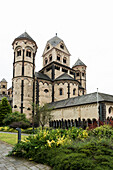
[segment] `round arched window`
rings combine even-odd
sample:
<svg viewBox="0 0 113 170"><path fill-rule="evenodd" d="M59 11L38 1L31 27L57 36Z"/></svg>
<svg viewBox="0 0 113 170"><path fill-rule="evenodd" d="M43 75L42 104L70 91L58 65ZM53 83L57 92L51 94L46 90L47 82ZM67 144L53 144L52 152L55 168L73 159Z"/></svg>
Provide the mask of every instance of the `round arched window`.
<svg viewBox="0 0 113 170"><path fill-rule="evenodd" d="M63 89L61 87L59 90L59 95L63 95Z"/></svg>
<svg viewBox="0 0 113 170"><path fill-rule="evenodd" d="M44 92L47 93L50 91L47 89L45 89Z"/></svg>
<svg viewBox="0 0 113 170"><path fill-rule="evenodd" d="M112 107L110 107L108 111L109 111L109 115L111 112Z"/></svg>

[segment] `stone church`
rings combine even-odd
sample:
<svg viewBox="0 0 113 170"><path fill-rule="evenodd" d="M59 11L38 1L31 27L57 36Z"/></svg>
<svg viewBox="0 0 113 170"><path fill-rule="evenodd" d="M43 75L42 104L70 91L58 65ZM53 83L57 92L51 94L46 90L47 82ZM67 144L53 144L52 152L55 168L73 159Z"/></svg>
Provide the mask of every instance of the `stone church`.
<svg viewBox="0 0 113 170"><path fill-rule="evenodd" d="M83 124L93 123L99 119L105 121L113 117L113 96L101 93L96 93L86 94L86 70L87 66L79 59L73 63L72 69L70 66L70 54L63 40L58 37L57 34L47 42L42 55L43 59L43 66L40 71L36 72L35 67L35 59L36 53L38 48L36 42L29 36L27 32L25 32L16 38L15 38L12 44L14 52L13 72L12 87L8 89L8 100L12 100L12 105L13 111L18 111L26 114L28 118L30 114L34 115L34 111L32 109L32 104L35 103L41 105L45 103L49 103L54 108L52 112L53 116L53 120L50 122L50 126L57 127L61 127L64 123L67 127L75 125L78 126L82 123ZM0 86L1 88L0 94L1 98L6 94L6 90L3 95L3 90L7 84L6 80L3 79Z"/></svg>
<svg viewBox="0 0 113 170"><path fill-rule="evenodd" d="M13 45L14 53L13 74L13 78L12 82L13 86L13 111L18 110L19 112L28 114L31 113L32 107L32 103L34 103L42 105L45 103L49 103L58 101L77 96L80 96L86 94L86 65L79 59L76 61L72 68L70 68L70 54L63 40L58 37L57 35L49 40L46 44L42 57L43 57L43 67L40 71L36 72L35 69L35 59L36 53L38 48L36 42L25 32L14 40L12 44Z"/></svg>

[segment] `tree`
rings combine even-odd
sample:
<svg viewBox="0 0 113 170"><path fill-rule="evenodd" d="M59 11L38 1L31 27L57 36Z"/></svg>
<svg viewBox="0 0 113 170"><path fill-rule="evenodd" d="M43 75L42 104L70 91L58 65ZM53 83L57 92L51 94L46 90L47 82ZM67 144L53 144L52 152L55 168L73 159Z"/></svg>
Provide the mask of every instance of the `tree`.
<svg viewBox="0 0 113 170"><path fill-rule="evenodd" d="M42 126L42 130L44 126L50 121L53 116L51 115L51 111L54 109L50 107L49 104L45 103L43 106L39 106L39 105L34 106L36 114L35 114L33 122L35 123L38 122L40 123L38 124Z"/></svg>
<svg viewBox="0 0 113 170"><path fill-rule="evenodd" d="M9 113L11 113L12 110L10 104L8 102L7 98L5 97L1 99L3 100L0 102L0 125L3 125L3 120L5 116Z"/></svg>

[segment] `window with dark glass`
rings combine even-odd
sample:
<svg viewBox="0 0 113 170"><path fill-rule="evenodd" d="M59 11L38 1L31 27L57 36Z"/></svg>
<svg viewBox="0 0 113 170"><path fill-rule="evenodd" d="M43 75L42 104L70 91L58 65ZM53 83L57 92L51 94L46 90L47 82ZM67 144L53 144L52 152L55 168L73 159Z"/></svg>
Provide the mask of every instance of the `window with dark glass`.
<svg viewBox="0 0 113 170"><path fill-rule="evenodd" d="M57 60L60 61L60 56L57 56Z"/></svg>
<svg viewBox="0 0 113 170"><path fill-rule="evenodd" d="M61 87L59 90L59 94L62 95L63 95L63 89Z"/></svg>
<svg viewBox="0 0 113 170"><path fill-rule="evenodd" d="M64 45L62 44L61 43L60 48L64 49Z"/></svg>
<svg viewBox="0 0 113 170"><path fill-rule="evenodd" d="M50 56L49 59L49 61L52 61L52 56Z"/></svg>
<svg viewBox="0 0 113 170"><path fill-rule="evenodd" d="M17 56L21 56L21 50L18 50L17 52Z"/></svg>
<svg viewBox="0 0 113 170"><path fill-rule="evenodd" d="M29 57L31 57L31 51L26 50L28 51L26 51L26 56Z"/></svg>
<svg viewBox="0 0 113 170"><path fill-rule="evenodd" d="M47 47L47 50L51 49L50 48L49 44Z"/></svg>
<svg viewBox="0 0 113 170"><path fill-rule="evenodd" d="M79 73L76 73L76 76L79 76Z"/></svg>
<svg viewBox="0 0 113 170"><path fill-rule="evenodd" d="M63 58L63 63L66 63L66 58Z"/></svg>
<svg viewBox="0 0 113 170"><path fill-rule="evenodd" d="M84 77L84 73L82 73L83 78Z"/></svg>
<svg viewBox="0 0 113 170"><path fill-rule="evenodd" d="M45 58L45 64L49 63L48 62L47 58L46 60Z"/></svg>
<svg viewBox="0 0 113 170"><path fill-rule="evenodd" d="M49 92L48 89L45 89L44 92L47 93Z"/></svg>
<svg viewBox="0 0 113 170"><path fill-rule="evenodd" d="M15 105L14 108L17 108L17 105Z"/></svg>
<svg viewBox="0 0 113 170"><path fill-rule="evenodd" d="M76 89L73 89L73 95L75 95Z"/></svg>
<svg viewBox="0 0 113 170"><path fill-rule="evenodd" d="M5 84L4 86L3 84L3 88L6 88Z"/></svg>
<svg viewBox="0 0 113 170"><path fill-rule="evenodd" d="M10 92L8 92L8 95L10 95Z"/></svg>
<svg viewBox="0 0 113 170"><path fill-rule="evenodd" d="M2 93L3 94L5 94L4 90Z"/></svg>
<svg viewBox="0 0 113 170"><path fill-rule="evenodd" d="M32 110L29 108L27 108L27 110Z"/></svg>

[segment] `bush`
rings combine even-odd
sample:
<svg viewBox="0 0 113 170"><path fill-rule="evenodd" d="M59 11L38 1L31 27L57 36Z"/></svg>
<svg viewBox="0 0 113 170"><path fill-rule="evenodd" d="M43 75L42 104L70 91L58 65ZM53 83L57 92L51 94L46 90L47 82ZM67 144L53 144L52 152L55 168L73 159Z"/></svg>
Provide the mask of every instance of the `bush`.
<svg viewBox="0 0 113 170"><path fill-rule="evenodd" d="M26 129L30 127L30 123L29 122L25 122L21 121L19 122L14 122L9 125L10 128L14 128L14 129L18 127L19 128Z"/></svg>
<svg viewBox="0 0 113 170"><path fill-rule="evenodd" d="M20 121L27 123L29 123L29 120L27 119L25 114L24 113L14 112L15 113L10 113L6 115L3 121L4 125L7 125L5 126L12 124L14 122L22 122Z"/></svg>

